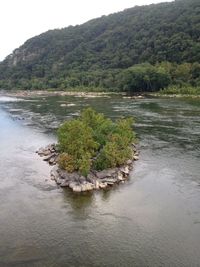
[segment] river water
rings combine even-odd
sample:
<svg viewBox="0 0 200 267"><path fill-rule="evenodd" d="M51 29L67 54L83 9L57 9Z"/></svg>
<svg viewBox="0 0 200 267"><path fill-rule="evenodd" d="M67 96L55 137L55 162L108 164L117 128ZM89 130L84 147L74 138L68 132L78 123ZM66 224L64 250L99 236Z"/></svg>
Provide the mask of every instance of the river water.
<svg viewBox="0 0 200 267"><path fill-rule="evenodd" d="M23 99L0 96L0 254L0 267L26 267L105 266L188 266L200 266L200 100L194 99L130 99L117 96L92 98L86 97L35 97ZM42 146L55 141L55 129L64 120L77 115L84 106L91 106L114 119L121 116L129 115L135 117L135 128L140 146L140 159L135 165L129 180L124 184L105 191L99 191L75 196L70 190L57 187L49 178L50 167L35 154L35 150Z"/></svg>

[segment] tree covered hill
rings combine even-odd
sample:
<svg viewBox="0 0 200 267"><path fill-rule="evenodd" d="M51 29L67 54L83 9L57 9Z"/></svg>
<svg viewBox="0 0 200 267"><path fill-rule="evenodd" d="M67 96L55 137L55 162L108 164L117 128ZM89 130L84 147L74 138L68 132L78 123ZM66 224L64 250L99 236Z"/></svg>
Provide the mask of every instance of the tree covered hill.
<svg viewBox="0 0 200 267"><path fill-rule="evenodd" d="M174 2L131 8L118 13L113 14L89 21L81 25L73 26L58 30L51 30L40 35L30 39L23 45L17 49L2 62L0 64L0 87L7 89L14 87L27 89L62 88L66 88L78 86L86 86L119 87L118 80L118 75L121 71L129 68L136 64L147 62L153 65L159 62L165 61L180 64L187 62L189 63L200 62L200 0L175 0Z"/></svg>

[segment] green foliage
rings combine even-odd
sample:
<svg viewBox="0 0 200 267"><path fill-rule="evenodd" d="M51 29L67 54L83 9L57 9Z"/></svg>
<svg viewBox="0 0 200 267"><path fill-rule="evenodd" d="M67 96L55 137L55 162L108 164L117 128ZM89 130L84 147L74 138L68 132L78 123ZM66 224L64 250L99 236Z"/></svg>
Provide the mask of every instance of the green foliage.
<svg viewBox="0 0 200 267"><path fill-rule="evenodd" d="M104 114L98 113L91 108L89 108L84 110L83 110L81 114L81 120L92 129L94 138L98 142L99 146L103 146L106 143L109 136L112 133L114 128L115 128L115 124L108 118L105 118Z"/></svg>
<svg viewBox="0 0 200 267"><path fill-rule="evenodd" d="M75 159L70 155L67 153L63 153L59 155L59 166L63 169L68 170L66 171L71 172L75 171L76 167L77 168Z"/></svg>
<svg viewBox="0 0 200 267"><path fill-rule="evenodd" d="M30 39L0 63L0 88L7 89L55 89L70 90L74 88L78 90L97 90L101 89L116 91L122 90L129 91L156 91L170 84L183 84L187 82L194 86L200 85L200 41L200 24L199 20L200 0L178 0L172 2L127 9L125 11L95 19L81 25L68 27L60 30L52 30ZM149 61L149 65L138 65Z"/></svg>
<svg viewBox="0 0 200 267"><path fill-rule="evenodd" d="M112 167L120 166L132 157L132 151L130 147L135 138L135 134L132 130L133 121L131 118L123 119L113 122L102 114L98 113L90 108L83 110L79 118L64 123L58 130L58 142L61 153L59 160L60 167L70 172L77 171L86 176L92 167L99 170Z"/></svg>
<svg viewBox="0 0 200 267"><path fill-rule="evenodd" d="M160 66L154 66L150 64L147 63L145 64L136 65L122 72L120 76L121 76L121 89L124 91L136 92L143 91L158 91L158 90L167 86L170 84L170 77L168 73Z"/></svg>
<svg viewBox="0 0 200 267"><path fill-rule="evenodd" d="M184 85L186 86L171 86L160 91L161 94L164 95L194 95L199 96L200 94L200 87L193 87L189 85Z"/></svg>
<svg viewBox="0 0 200 267"><path fill-rule="evenodd" d="M130 147L130 145L133 141L135 139L135 135L133 131L132 130L133 121L130 117L126 119L121 119L116 122L113 128L113 129L112 133L108 135L107 141L99 153L95 162L94 163L95 168L99 170L105 169L106 168L119 166L126 162L128 159L132 158L132 151Z"/></svg>
<svg viewBox="0 0 200 267"><path fill-rule="evenodd" d="M68 121L66 122L59 128L58 133L58 138L59 146L60 150L72 155L75 160L81 159L83 154L88 153L92 156L98 148L98 142L97 144L93 138L92 131L92 130L89 126L80 120L79 119L75 119L75 120Z"/></svg>

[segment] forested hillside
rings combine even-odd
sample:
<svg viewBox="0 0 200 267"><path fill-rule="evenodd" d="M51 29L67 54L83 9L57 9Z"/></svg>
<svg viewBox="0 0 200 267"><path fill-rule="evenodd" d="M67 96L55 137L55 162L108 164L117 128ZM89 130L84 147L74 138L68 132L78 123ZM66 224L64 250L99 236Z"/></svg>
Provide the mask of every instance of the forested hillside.
<svg viewBox="0 0 200 267"><path fill-rule="evenodd" d="M196 85L200 85L200 0L177 0L173 2L132 8L118 13L92 20L81 25L73 26L58 30L51 30L29 40L0 63L0 87L4 89L18 88L23 89L36 89L55 88L66 89L74 87L97 87L112 90L152 91L162 88L172 83L183 83L187 82Z"/></svg>

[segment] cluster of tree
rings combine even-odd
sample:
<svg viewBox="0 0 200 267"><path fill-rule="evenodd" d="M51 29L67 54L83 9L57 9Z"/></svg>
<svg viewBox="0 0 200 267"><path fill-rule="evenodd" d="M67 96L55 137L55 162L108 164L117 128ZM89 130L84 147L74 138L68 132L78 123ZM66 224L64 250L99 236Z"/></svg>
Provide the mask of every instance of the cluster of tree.
<svg viewBox="0 0 200 267"><path fill-rule="evenodd" d="M65 122L58 130L58 143L61 153L59 157L59 166L69 172L78 171L83 175L87 176L88 172L92 169L101 170L118 166L124 164L127 160L132 158L132 153L131 145L134 140L135 135L132 129L133 121L131 118L124 119L120 119L114 122L109 119L104 117L104 115L96 112L90 108L83 110L79 118Z"/></svg>
<svg viewBox="0 0 200 267"><path fill-rule="evenodd" d="M169 87L164 89L159 92L160 94L165 95L194 95L192 96L198 95L199 97L200 93L200 86L196 87L190 86L189 85L181 86L177 85L179 86L173 85L175 86L169 86Z"/></svg>
<svg viewBox="0 0 200 267"><path fill-rule="evenodd" d="M64 76L49 79L33 78L29 80L23 79L3 81L0 81L0 87L5 88L20 88L32 90L47 89L77 90L82 91L90 90L91 91L121 91L133 93L136 92L150 92L159 90L173 85L181 87L187 85L195 87L200 86L200 63L185 63L181 64L166 62L162 62L154 65L147 63L138 64L126 69L110 69L106 71L104 70L82 72L72 71L66 77Z"/></svg>
<svg viewBox="0 0 200 267"><path fill-rule="evenodd" d="M74 87L99 87L113 89L129 88L130 86L125 84L123 85L119 84L120 74L124 70L124 75L130 80L129 76L131 72L135 72L144 71L139 66L133 67L132 66L148 62L155 67L157 63L164 62L168 62L175 63L180 65L185 62L191 63L200 62L200 20L199 16L200 6L200 0L177 0L173 2L132 8L124 11L99 18L77 26L72 26L59 30L52 30L30 39L23 45L17 49L2 62L0 64L0 88L11 89L9 88L32 89L59 88L62 89ZM155 80L162 79L167 83L167 79L163 75L162 68L156 72L154 78L143 85L145 90L151 89L151 85L155 84ZM148 73L152 71L149 67ZM169 73L172 78L173 73ZM160 86L157 85L155 90Z"/></svg>
<svg viewBox="0 0 200 267"><path fill-rule="evenodd" d="M200 86L200 64L196 62L197 63L185 63L181 64L166 62L162 62L155 65L148 64L150 63L136 65L125 70L121 72L119 81L121 81L119 88L124 91L135 92L148 92L157 91L166 87L175 85L176 86L182 87L187 85L195 87Z"/></svg>

